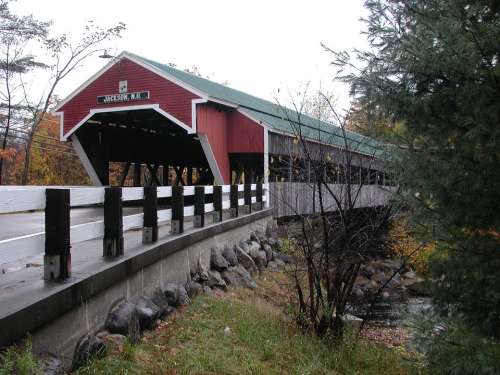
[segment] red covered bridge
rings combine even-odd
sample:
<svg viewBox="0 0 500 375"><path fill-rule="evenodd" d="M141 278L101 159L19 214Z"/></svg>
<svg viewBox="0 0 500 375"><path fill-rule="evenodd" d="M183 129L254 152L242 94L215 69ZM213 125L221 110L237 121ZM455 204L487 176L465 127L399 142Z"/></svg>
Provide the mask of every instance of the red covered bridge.
<svg viewBox="0 0 500 375"><path fill-rule="evenodd" d="M294 140L297 129L309 140L311 150L327 147L332 166L339 169L338 178L333 177L331 183L342 183L342 150L346 144L340 128L282 107L270 102L172 67L152 61L128 52L122 52L57 106L56 112L61 118L61 139L71 141L95 185L109 185L109 162L123 162L122 186L128 180L136 186L151 184L164 185L222 184L264 182L307 182L307 165L300 148ZM380 149L374 140L348 131L347 142L353 157L351 177L368 185L386 184L388 180L383 171L383 162L379 159ZM325 151L310 155L324 160Z"/></svg>

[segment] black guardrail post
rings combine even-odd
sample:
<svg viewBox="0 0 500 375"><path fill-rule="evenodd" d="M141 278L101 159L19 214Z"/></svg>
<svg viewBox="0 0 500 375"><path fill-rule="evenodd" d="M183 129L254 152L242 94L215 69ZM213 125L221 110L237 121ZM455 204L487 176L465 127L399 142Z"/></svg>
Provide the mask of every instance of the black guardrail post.
<svg viewBox="0 0 500 375"><path fill-rule="evenodd" d="M230 185L230 216L233 218L238 217L238 185Z"/></svg>
<svg viewBox="0 0 500 375"><path fill-rule="evenodd" d="M144 192L143 211L144 215L143 220L143 238L142 236L143 243L152 243L157 241L158 237L158 223L157 210L158 206L157 199L157 186L148 186L144 188Z"/></svg>
<svg viewBox="0 0 500 375"><path fill-rule="evenodd" d="M45 244L44 267L44 280L63 280L71 276L70 229L70 189L46 189L45 227Z"/></svg>
<svg viewBox="0 0 500 375"><path fill-rule="evenodd" d="M244 187L244 203L246 207L246 213L249 214L252 212L252 199L251 188L251 184L245 184Z"/></svg>
<svg viewBox="0 0 500 375"><path fill-rule="evenodd" d="M172 186L172 197L171 202L172 208L171 231L172 233L177 234L183 233L184 215L184 201L183 186Z"/></svg>
<svg viewBox="0 0 500 375"><path fill-rule="evenodd" d="M122 189L118 187L105 187L104 214L104 227L103 250L103 257L116 257L124 254L123 222L122 191Z"/></svg>
<svg viewBox="0 0 500 375"><path fill-rule="evenodd" d="M194 227L204 227L205 209L205 186L195 186L194 207Z"/></svg>
<svg viewBox="0 0 500 375"><path fill-rule="evenodd" d="M256 205L258 210L262 210L263 208L263 186L261 182L260 182L256 184L256 199L257 205Z"/></svg>
<svg viewBox="0 0 500 375"><path fill-rule="evenodd" d="M213 186L213 204L214 208L213 215L213 223L222 222L222 186L218 185L217 186Z"/></svg>

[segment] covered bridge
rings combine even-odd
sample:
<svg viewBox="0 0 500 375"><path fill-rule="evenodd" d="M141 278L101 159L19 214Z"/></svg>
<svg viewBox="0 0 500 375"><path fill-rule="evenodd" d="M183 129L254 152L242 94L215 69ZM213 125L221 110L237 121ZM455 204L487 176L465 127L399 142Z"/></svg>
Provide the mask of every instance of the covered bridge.
<svg viewBox="0 0 500 375"><path fill-rule="evenodd" d="M311 142L311 149L323 150L316 153L318 159L325 157L325 146L330 160L339 160L339 152L346 144L339 128L285 108L273 103L186 72L124 51L83 84L57 106L56 112L61 118L61 140L70 140L95 185L109 185L109 162L123 162L122 184L132 179L135 186L147 184L224 184L263 181L307 181L300 149L295 138L298 127ZM366 178L368 184L384 184L383 166L378 157L379 151L374 140L348 131L347 136L348 145L355 155L356 179ZM332 162L333 166L343 164Z"/></svg>

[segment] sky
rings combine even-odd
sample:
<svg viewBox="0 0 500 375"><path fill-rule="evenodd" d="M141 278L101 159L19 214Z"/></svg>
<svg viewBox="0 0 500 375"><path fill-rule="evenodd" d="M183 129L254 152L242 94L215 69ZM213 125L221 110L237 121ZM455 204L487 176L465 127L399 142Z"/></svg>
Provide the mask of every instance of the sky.
<svg viewBox="0 0 500 375"><path fill-rule="evenodd" d="M203 74L218 82L227 81L229 86L268 100L287 100L288 92L297 93L309 82L312 92L321 84L322 90L334 92L340 110L347 107L350 101L347 86L333 82L334 68L329 65L333 57L321 47L320 42L335 50L365 48L367 43L361 32L364 26L359 19L367 15L361 0L304 0L300 1L262 0L243 1L237 0L193 0L189 1L159 0L89 0L82 1L66 0L16 0L11 9L18 14L31 14L41 20L53 20L53 34L67 33L72 39L77 39L89 19L104 27L112 26L121 21L128 26L122 38L111 43L108 52L115 55L126 50L156 61L176 63L179 68L197 66ZM95 56L89 59L60 85L56 93L60 97L64 98L107 62Z"/></svg>

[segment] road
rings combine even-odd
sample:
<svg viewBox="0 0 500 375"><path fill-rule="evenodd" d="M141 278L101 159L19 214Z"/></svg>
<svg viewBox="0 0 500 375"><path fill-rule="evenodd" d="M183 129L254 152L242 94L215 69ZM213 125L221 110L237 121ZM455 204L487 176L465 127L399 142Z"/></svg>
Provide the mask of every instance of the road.
<svg viewBox="0 0 500 375"><path fill-rule="evenodd" d="M45 213L41 210L36 212L32 212L9 214L0 214L0 240L2 240L45 231L44 228ZM75 208L71 209L71 225L75 225L104 219L103 218L103 207L93 207L89 208ZM142 207L124 207L123 212L125 216L142 212Z"/></svg>

